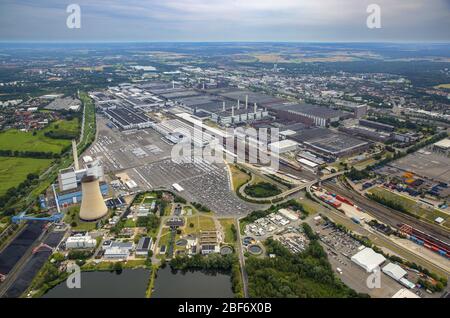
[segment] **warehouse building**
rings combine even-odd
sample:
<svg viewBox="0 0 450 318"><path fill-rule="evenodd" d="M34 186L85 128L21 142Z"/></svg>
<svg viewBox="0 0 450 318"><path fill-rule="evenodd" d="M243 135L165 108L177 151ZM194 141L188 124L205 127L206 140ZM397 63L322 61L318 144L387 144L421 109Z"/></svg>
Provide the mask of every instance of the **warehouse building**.
<svg viewBox="0 0 450 318"><path fill-rule="evenodd" d="M389 263L382 268L383 273L384 273L392 278L397 281L398 281L404 277L407 273L403 268L398 265L391 263Z"/></svg>
<svg viewBox="0 0 450 318"><path fill-rule="evenodd" d="M391 125L381 123L373 121L361 119L360 118L359 123L362 127L363 126L376 129L378 130L382 130L390 132L393 132L395 129L395 127Z"/></svg>
<svg viewBox="0 0 450 318"><path fill-rule="evenodd" d="M449 155L450 153L450 140L449 138L446 138L433 144L433 151L439 153L446 154L444 155Z"/></svg>
<svg viewBox="0 0 450 318"><path fill-rule="evenodd" d="M381 254L377 253L372 249L366 247L351 257L351 261L353 262L364 269L368 273L372 272L378 268L381 264L385 262L386 258Z"/></svg>

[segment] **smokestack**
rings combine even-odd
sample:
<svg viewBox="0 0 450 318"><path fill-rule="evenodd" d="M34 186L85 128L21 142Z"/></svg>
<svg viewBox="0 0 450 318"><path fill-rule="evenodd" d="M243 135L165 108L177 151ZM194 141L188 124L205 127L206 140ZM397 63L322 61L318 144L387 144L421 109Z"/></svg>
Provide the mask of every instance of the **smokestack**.
<svg viewBox="0 0 450 318"><path fill-rule="evenodd" d="M245 109L249 108L248 107L248 95L246 95L245 100Z"/></svg>
<svg viewBox="0 0 450 318"><path fill-rule="evenodd" d="M72 147L74 163L75 170L80 170L79 166L78 157L76 141L74 138L72 141Z"/></svg>
<svg viewBox="0 0 450 318"><path fill-rule="evenodd" d="M240 101L238 98L237 108L239 111L240 107Z"/></svg>
<svg viewBox="0 0 450 318"><path fill-rule="evenodd" d="M99 179L94 176L84 176L81 182L82 188L82 199L79 216L81 220L86 221L95 221L107 215L108 209L103 199L102 194L100 190Z"/></svg>
<svg viewBox="0 0 450 318"><path fill-rule="evenodd" d="M258 112L257 111L257 105L258 104L254 103L254 113Z"/></svg>
<svg viewBox="0 0 450 318"><path fill-rule="evenodd" d="M203 90L205 90L205 82L203 82Z"/></svg>
<svg viewBox="0 0 450 318"><path fill-rule="evenodd" d="M223 110L225 113L226 110L225 101L223 101Z"/></svg>
<svg viewBox="0 0 450 318"><path fill-rule="evenodd" d="M175 86L175 81L173 79L172 83L172 87L174 90Z"/></svg>
<svg viewBox="0 0 450 318"><path fill-rule="evenodd" d="M231 114L233 118L234 116L234 106L232 105L231 111L233 112Z"/></svg>

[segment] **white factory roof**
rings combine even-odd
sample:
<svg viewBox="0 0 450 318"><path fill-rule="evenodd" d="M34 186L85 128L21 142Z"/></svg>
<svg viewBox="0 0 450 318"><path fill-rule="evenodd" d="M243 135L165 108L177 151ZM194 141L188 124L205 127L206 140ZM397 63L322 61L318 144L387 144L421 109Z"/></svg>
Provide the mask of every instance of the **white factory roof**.
<svg viewBox="0 0 450 318"><path fill-rule="evenodd" d="M296 147L298 144L298 143L292 140L287 139L279 141L275 142L274 142L270 144L270 148L271 150L275 148L278 149L282 150L283 149L288 149L292 147Z"/></svg>
<svg viewBox="0 0 450 318"><path fill-rule="evenodd" d="M399 280L407 274L407 273L403 268L398 265L391 263L389 263L381 269L387 275L391 277L396 280Z"/></svg>
<svg viewBox="0 0 450 318"><path fill-rule="evenodd" d="M287 209L279 209L281 210L277 211L285 217L292 221L294 221L298 220L298 216L292 211Z"/></svg>
<svg viewBox="0 0 450 318"><path fill-rule="evenodd" d="M386 259L382 254L376 253L373 249L369 248L365 248L360 251L351 257L352 261L366 270L366 272L372 272L386 260Z"/></svg>
<svg viewBox="0 0 450 318"><path fill-rule="evenodd" d="M93 158L91 156L87 155L82 157L84 158L83 159L84 163L86 163L93 162Z"/></svg>
<svg viewBox="0 0 450 318"><path fill-rule="evenodd" d="M173 185L172 183L172 186L176 191L181 192L185 189L181 187L178 183L174 183Z"/></svg>
<svg viewBox="0 0 450 318"><path fill-rule="evenodd" d="M304 158L301 158L297 160L299 161L299 162L303 164L312 168L314 168L318 166L318 164L309 160L308 160Z"/></svg>
<svg viewBox="0 0 450 318"><path fill-rule="evenodd" d="M445 138L447 139L444 139L435 143L434 145L442 148L449 149L450 149L450 140L449 138Z"/></svg>
<svg viewBox="0 0 450 318"><path fill-rule="evenodd" d="M393 295L392 298L420 298L420 297L409 290L404 288L402 288Z"/></svg>
<svg viewBox="0 0 450 318"><path fill-rule="evenodd" d="M293 130L288 130L290 129L283 131L282 130L279 134L283 136L286 136L295 135L297 132Z"/></svg>
<svg viewBox="0 0 450 318"><path fill-rule="evenodd" d="M137 186L136 182L134 180L130 180L125 182L126 186L130 189L138 187Z"/></svg>

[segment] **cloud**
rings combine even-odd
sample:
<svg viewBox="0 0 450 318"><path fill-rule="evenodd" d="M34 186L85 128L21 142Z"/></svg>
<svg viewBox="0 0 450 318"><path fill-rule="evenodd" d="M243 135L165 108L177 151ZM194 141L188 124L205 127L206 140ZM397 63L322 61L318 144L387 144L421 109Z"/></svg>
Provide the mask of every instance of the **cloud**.
<svg viewBox="0 0 450 318"><path fill-rule="evenodd" d="M226 41L239 40L262 41L266 40L301 41L334 41L433 40L450 40L450 1L446 0L67 0L67 4L62 0L0 0L0 40L111 40L188 41ZM78 30L68 30L65 25L66 14L65 7L72 2L77 2L82 8L82 28ZM367 5L374 2L380 5L382 16L382 29L370 30L366 28Z"/></svg>

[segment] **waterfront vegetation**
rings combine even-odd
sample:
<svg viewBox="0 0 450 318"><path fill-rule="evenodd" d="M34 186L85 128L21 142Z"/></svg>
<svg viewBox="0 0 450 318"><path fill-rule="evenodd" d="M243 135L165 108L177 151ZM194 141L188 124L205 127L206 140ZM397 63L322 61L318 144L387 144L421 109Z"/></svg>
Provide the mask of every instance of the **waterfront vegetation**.
<svg viewBox="0 0 450 318"><path fill-rule="evenodd" d="M311 240L310 244L304 252L294 254L275 240L269 239L265 242L267 254L272 254L276 256L272 258L262 258L251 256L246 260L246 268L248 279L249 297L260 298L286 297L307 298L330 297L340 298L369 297L366 295L359 294L342 283L334 273L328 260L326 254L312 230L304 227L305 232Z"/></svg>
<svg viewBox="0 0 450 318"><path fill-rule="evenodd" d="M60 266L65 259L64 255L60 253L54 253L50 259L44 265L40 270L31 283L30 286L22 296L26 296L30 291L34 291L31 296L35 298L43 296L49 290L58 285L67 279L70 273L64 270L61 270ZM112 271L120 272L125 269L137 269L139 268L152 269L151 263L147 259L131 260L124 262L110 262L106 261L100 262L86 262L86 258L89 252L79 251L72 251L70 259L76 259L77 264L81 266L80 268L83 272L106 271L114 272Z"/></svg>
<svg viewBox="0 0 450 318"><path fill-rule="evenodd" d="M232 287L235 297L243 297L243 287L238 259L235 254L224 255L216 254L211 254L204 256L197 254L191 257L183 256L178 256L172 259L169 263L172 269L180 270L184 271L189 270L197 270L226 272L231 274Z"/></svg>

